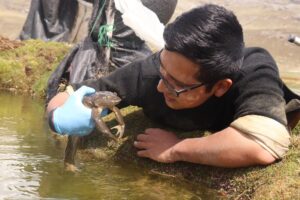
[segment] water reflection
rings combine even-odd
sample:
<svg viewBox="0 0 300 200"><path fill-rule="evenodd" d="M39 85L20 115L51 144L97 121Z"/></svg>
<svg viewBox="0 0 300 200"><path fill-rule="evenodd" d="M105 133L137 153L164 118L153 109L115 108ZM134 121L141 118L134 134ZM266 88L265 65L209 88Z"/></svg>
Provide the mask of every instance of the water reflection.
<svg viewBox="0 0 300 200"><path fill-rule="evenodd" d="M31 197L36 196L36 189L37 189L40 177L38 173L34 173L34 169L29 171L26 168L29 166L33 166L30 168L35 168L35 161L36 159L25 154L20 152L20 139L16 133L7 129L2 128L3 124L8 121L1 119L1 135L0 140L2 144L0 146L0 199L8 198L10 199L15 198L19 198L20 196Z"/></svg>
<svg viewBox="0 0 300 200"><path fill-rule="evenodd" d="M38 168L42 161L49 160L49 156L43 154L39 142L41 138L46 136L41 133L42 128L41 124L42 108L39 104L30 104L30 99L23 97L18 98L11 95L1 95L0 100L1 107L0 112L0 199L35 199L38 195L38 188L42 173ZM31 114L33 110L36 114Z"/></svg>
<svg viewBox="0 0 300 200"><path fill-rule="evenodd" d="M57 200L66 199L128 199L132 200L137 199L158 200L169 199L215 199L216 195L214 191L174 180L161 180L156 177L148 176L136 166L132 165L120 166L110 162L91 161L82 163L82 172L75 174L65 172L63 168L63 156L64 146L59 146L51 136L45 123L43 103L24 96L16 96L6 93L0 93L0 199L53 199Z"/></svg>

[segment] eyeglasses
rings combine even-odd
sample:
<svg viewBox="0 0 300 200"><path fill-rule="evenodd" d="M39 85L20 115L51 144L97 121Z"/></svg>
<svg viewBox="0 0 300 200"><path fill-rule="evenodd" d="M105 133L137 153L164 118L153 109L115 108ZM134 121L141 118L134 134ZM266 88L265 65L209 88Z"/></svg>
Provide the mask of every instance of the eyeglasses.
<svg viewBox="0 0 300 200"><path fill-rule="evenodd" d="M166 87L171 94L177 97L182 93L198 88L204 85L206 84L204 83L200 83L194 84L190 86L186 86L179 88L181 89L176 89L167 79L168 74L166 70L162 66L160 58L159 57L160 65L160 66L158 70L158 75L159 73L160 78L163 82ZM174 81L176 81L175 79Z"/></svg>

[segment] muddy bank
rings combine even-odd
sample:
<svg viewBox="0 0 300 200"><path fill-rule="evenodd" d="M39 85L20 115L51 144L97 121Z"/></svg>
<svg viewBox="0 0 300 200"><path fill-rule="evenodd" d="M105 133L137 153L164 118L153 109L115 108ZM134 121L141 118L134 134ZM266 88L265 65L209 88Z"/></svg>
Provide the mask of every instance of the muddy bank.
<svg viewBox="0 0 300 200"><path fill-rule="evenodd" d="M33 96L41 97L41 98L45 97L45 92L47 85L47 81L50 75L70 49L70 45L64 43L46 42L48 43L38 40L29 40L24 42L16 41L11 41L0 36L0 89L3 89L20 93L27 93Z"/></svg>
<svg viewBox="0 0 300 200"><path fill-rule="evenodd" d="M23 45L23 43L19 41L13 41L6 38L0 36L0 51L9 50L17 48Z"/></svg>

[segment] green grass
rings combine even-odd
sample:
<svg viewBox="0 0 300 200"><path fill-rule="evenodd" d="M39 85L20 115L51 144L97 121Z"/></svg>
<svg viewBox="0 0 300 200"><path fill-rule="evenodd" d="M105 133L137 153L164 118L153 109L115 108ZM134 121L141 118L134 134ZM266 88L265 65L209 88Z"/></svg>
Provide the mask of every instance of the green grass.
<svg viewBox="0 0 300 200"><path fill-rule="evenodd" d="M13 91L25 93L29 93L34 96L45 97L45 91L48 78L52 72L57 66L63 58L68 51L70 47L69 45L63 43L49 42L45 42L38 40L29 40L24 42L23 41L24 45L12 50L6 50L0 52L0 80L2 89L7 89Z"/></svg>

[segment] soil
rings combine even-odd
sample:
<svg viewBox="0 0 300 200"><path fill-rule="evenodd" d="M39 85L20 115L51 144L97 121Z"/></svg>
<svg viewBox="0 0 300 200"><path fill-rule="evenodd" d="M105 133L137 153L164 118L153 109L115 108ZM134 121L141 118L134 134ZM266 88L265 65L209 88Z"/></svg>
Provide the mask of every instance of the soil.
<svg viewBox="0 0 300 200"><path fill-rule="evenodd" d="M5 38L1 36L0 37L0 51L14 49L18 47L23 45L23 43L19 41L14 41L7 38Z"/></svg>

